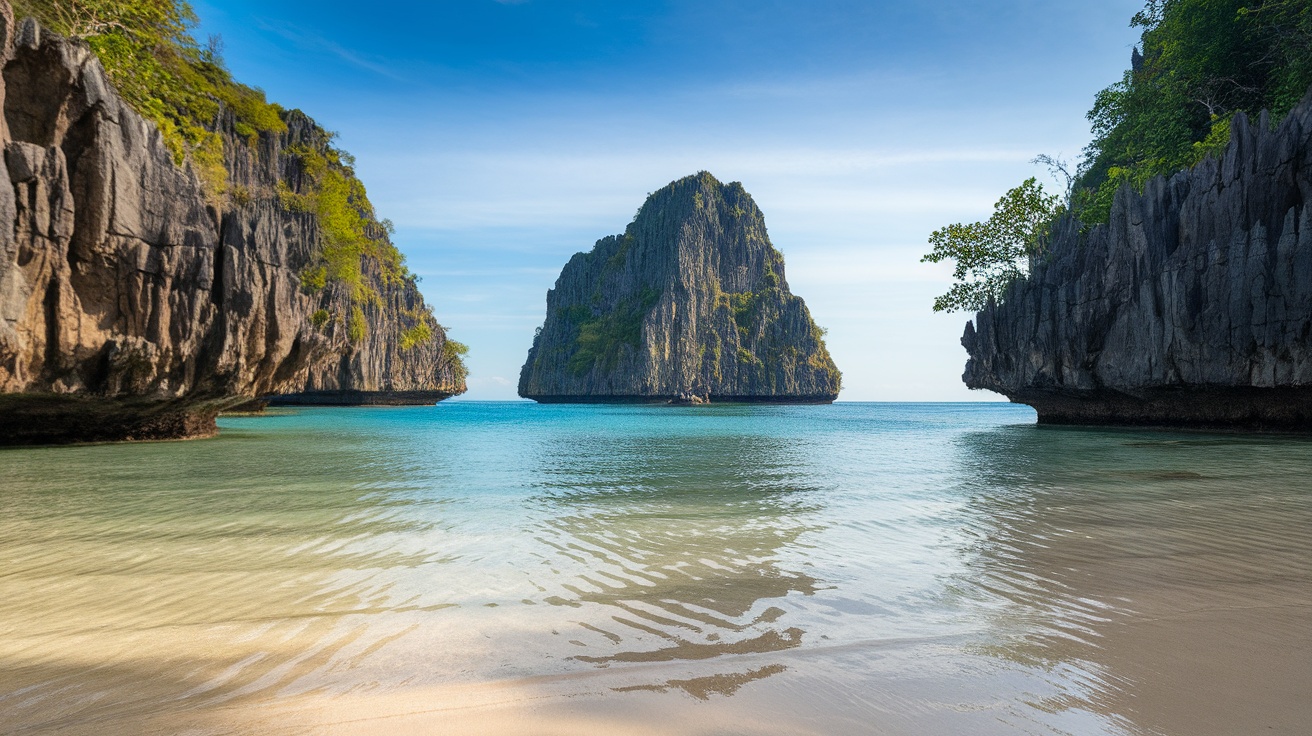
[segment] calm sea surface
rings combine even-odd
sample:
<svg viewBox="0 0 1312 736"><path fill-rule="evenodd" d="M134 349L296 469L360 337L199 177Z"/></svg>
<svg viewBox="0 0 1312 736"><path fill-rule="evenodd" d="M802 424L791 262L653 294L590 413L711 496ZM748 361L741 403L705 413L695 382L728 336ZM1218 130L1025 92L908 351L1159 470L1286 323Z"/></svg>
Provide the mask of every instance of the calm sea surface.
<svg viewBox="0 0 1312 736"><path fill-rule="evenodd" d="M221 419L222 436L205 441L0 450L0 733L305 733L758 734L1308 734L1312 723L1312 440L1297 437L1040 428L1027 408L994 404L840 404L822 407L549 406L471 402L402 409L309 409Z"/></svg>

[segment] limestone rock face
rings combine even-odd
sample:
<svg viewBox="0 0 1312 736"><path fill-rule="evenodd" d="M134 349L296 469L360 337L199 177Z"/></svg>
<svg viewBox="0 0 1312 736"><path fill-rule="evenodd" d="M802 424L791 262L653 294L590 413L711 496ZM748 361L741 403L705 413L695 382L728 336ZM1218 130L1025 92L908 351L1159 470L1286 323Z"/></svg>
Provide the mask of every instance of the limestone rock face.
<svg viewBox="0 0 1312 736"><path fill-rule="evenodd" d="M0 52L3 56L0 186L0 444L186 437L213 433L216 412L262 395L314 390L421 393L432 401L463 391L463 371L445 356L445 336L411 282L387 283L375 274L364 274L379 298L363 307L368 337L351 342L343 315L349 314L349 293L333 283L315 294L302 289L301 274L322 252L315 214L284 210L275 192L279 181L297 185L299 160L283 153L291 145L323 145L328 137L304 115L288 112L286 134L262 136L254 145L234 132L231 118L215 124L224 137L230 188L248 196L216 202L190 167L176 165L159 132L119 98L94 54L85 46L47 33L29 19L16 27L7 2L0 0ZM400 335L423 322L431 338L403 350Z"/></svg>
<svg viewBox="0 0 1312 736"><path fill-rule="evenodd" d="M828 403L837 398L841 378L802 299L789 292L782 256L770 245L762 213L739 183L722 184L706 172L676 181L650 196L623 234L604 238L589 252L573 256L547 296L547 318L535 339L520 376L519 395L543 402L672 401L684 403L726 401Z"/></svg>
<svg viewBox="0 0 1312 736"><path fill-rule="evenodd" d="M1191 170L1150 182L1141 196L1126 187L1117 196L1109 224L1081 234L1076 223L1064 222L1047 255L1034 262L1030 277L1013 285L999 304L985 308L967 328L962 341L970 356L963 378L969 387L991 389L1037 409L1041 423L1160 424L1312 430L1312 211L1307 206L1312 189L1312 96L1273 130L1265 114L1254 124L1241 115L1233 122L1232 139L1221 160L1208 159Z"/></svg>

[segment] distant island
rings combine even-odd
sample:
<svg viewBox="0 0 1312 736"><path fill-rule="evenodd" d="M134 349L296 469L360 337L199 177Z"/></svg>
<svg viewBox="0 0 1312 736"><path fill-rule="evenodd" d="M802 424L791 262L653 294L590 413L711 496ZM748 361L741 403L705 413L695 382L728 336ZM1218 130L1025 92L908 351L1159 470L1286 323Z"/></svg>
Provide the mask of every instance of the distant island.
<svg viewBox="0 0 1312 736"><path fill-rule="evenodd" d="M761 211L740 183L723 184L706 171L673 182L650 196L623 234L601 239L590 252L574 255L547 296L547 314L520 374L519 395L544 403L657 402L697 403L718 402L827 403L836 400L842 377L825 347L824 330L815 324L803 300L789 291L782 256L770 243Z"/></svg>
<svg viewBox="0 0 1312 736"><path fill-rule="evenodd" d="M332 145L332 136L299 110L285 110L232 79L214 50L200 47L186 32L190 10L182 3L156 3L151 13L131 13L131 3L98 6L94 23L56 3L31 0L20 7L29 17L17 21L8 3L0 0L4 86L4 185L0 192L0 444L180 438L213 435L218 411L277 394L302 403L430 403L465 391L464 346L449 339L426 305L391 238L391 224L376 217L348 154Z"/></svg>

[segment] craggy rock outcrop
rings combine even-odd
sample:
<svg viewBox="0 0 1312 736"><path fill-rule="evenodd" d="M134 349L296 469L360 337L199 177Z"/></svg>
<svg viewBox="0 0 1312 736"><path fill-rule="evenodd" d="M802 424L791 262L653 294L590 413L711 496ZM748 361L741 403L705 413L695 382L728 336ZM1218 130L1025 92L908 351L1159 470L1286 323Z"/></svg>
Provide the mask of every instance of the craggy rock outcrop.
<svg viewBox="0 0 1312 736"><path fill-rule="evenodd" d="M1029 279L1013 284L1000 304L988 306L966 330L962 341L970 356L963 379L969 386L1001 392L1016 402L1033 405L1044 423L1148 424L1312 430L1312 211L1306 205L1312 190L1312 96L1273 130L1265 114L1254 125L1241 115L1234 120L1230 144L1219 160L1208 159L1191 170L1150 182L1141 196L1124 187L1117 196L1109 224L1082 235L1074 222L1065 221L1045 257L1034 263Z"/></svg>
<svg viewBox="0 0 1312 736"><path fill-rule="evenodd" d="M837 398L841 378L803 301L789 292L782 257L770 244L761 211L739 183L724 185L706 172L674 182L650 196L624 234L600 239L591 252L574 255L547 296L547 319L537 335L520 376L519 395L542 402L596 402L627 401L828 403Z"/></svg>
<svg viewBox="0 0 1312 736"><path fill-rule="evenodd" d="M284 210L276 191L280 181L293 192L302 185L298 159L283 153L291 145L326 146L327 136L302 113L286 113L287 133L263 135L254 144L233 132L232 119L215 121L225 140L229 191L244 193L217 203L190 166L177 167L159 132L121 100L88 47L45 32L31 19L16 26L7 2L0 0L0 48L3 64L0 178L11 186L0 186L0 444L190 437L212 434L217 411L265 395L310 389L364 392L420 392L429 402L463 391L463 371L446 356L445 336L410 281L388 283L365 272L378 298L362 306L368 337L351 342L347 327L352 296L335 283L313 294L302 288L301 274L322 253L315 214ZM428 339L402 350L401 334L425 323Z"/></svg>
<svg viewBox="0 0 1312 736"><path fill-rule="evenodd" d="M375 264L366 264L365 280L375 286L380 300L353 305L350 289L330 283L316 306L331 315L338 315L320 330L336 338L336 343L327 360L314 361L308 368L304 379L297 377L295 392L265 397L274 405L413 405L431 404L465 392L465 370L459 355L450 349L455 345L447 340L444 329L433 317L414 283L409 281L390 285ZM352 343L347 334L347 318L358 305L368 328L362 338ZM407 345L406 334L420 324L427 327L430 337Z"/></svg>

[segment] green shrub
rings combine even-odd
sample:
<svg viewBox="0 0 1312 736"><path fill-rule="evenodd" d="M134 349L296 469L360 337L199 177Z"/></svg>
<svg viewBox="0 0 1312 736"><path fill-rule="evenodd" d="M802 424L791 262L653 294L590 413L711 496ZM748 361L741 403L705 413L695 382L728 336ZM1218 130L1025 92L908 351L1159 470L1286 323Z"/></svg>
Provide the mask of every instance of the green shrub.
<svg viewBox="0 0 1312 736"><path fill-rule="evenodd" d="M777 288L780 284L780 279L776 271L776 265L782 265L782 259L777 257L775 253L770 253L766 265L766 271L764 279L765 285L769 288Z"/></svg>
<svg viewBox="0 0 1312 736"><path fill-rule="evenodd" d="M320 291L326 287L328 274L327 267L323 265L318 265L306 269L300 275L301 288L307 292L312 294Z"/></svg>
<svg viewBox="0 0 1312 736"><path fill-rule="evenodd" d="M330 313L324 309L320 309L311 314L311 323L316 328L321 328L330 320Z"/></svg>
<svg viewBox="0 0 1312 736"><path fill-rule="evenodd" d="M585 375L597 365L607 371L615 369L623 345L640 346L643 321L659 298L661 292L647 287L637 295L624 300L611 312L603 316L590 318L576 323L578 330L574 343L574 351L568 360L568 369L576 376Z"/></svg>
<svg viewBox="0 0 1312 736"><path fill-rule="evenodd" d="M468 370L462 357L470 351L467 345L447 338L443 345L443 357L445 362L452 366L454 376L457 383L463 382L468 377Z"/></svg>
<svg viewBox="0 0 1312 736"><path fill-rule="evenodd" d="M420 322L401 333L400 347L403 351L412 349L421 344L426 343L432 339L433 333L429 325L424 322Z"/></svg>
<svg viewBox="0 0 1312 736"><path fill-rule="evenodd" d="M354 343L362 341L365 337L367 333L367 323L362 308L357 305L352 307L347 333L349 340Z"/></svg>
<svg viewBox="0 0 1312 736"><path fill-rule="evenodd" d="M720 292L717 296L717 304L719 308L730 310L741 338L746 338L750 333L751 327L756 321L762 305L766 300L778 298L778 290L772 285L758 292ZM773 283L767 277L767 284Z"/></svg>
<svg viewBox="0 0 1312 736"><path fill-rule="evenodd" d="M922 262L955 261L953 276L955 282L947 293L935 299L933 311L979 311L991 300L999 300L1012 282L1025 276L1030 258L1041 254L1047 246L1054 223L1065 211L1059 197L1046 193L1036 179L1031 177L996 201L994 213L985 221L950 224L932 233L928 239L933 250L922 258Z"/></svg>
<svg viewBox="0 0 1312 736"><path fill-rule="evenodd" d="M83 40L93 49L124 100L157 126L179 166L190 155L212 201L221 198L226 181L222 139L213 132L221 108L231 109L240 127L255 136L262 132L285 132L280 107L267 102L262 91L236 83L224 65L215 43L204 49L189 35L197 20L192 8L183 0L18 0L13 4L18 17L34 17L45 27L67 37Z"/></svg>
<svg viewBox="0 0 1312 736"><path fill-rule="evenodd" d="M276 187L276 192L281 208L290 212L313 213L317 207L317 200L308 195L299 194L291 189L284 181L278 180Z"/></svg>

